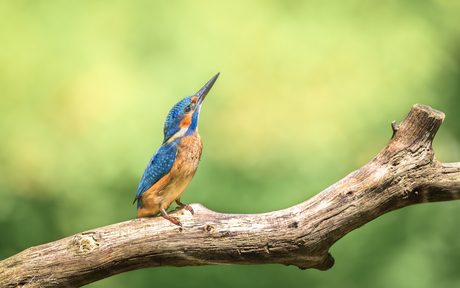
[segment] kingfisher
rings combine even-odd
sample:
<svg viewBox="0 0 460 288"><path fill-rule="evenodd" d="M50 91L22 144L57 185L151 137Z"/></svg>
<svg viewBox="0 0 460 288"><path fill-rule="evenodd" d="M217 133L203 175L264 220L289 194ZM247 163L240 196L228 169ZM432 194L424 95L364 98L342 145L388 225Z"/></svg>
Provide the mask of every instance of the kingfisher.
<svg viewBox="0 0 460 288"><path fill-rule="evenodd" d="M137 218L156 216L160 213L166 219L177 225L182 226L181 222L176 218L168 215L166 211L174 201L181 207L189 211L194 214L192 207L181 202L180 198L183 192L194 176L200 160L202 151L202 141L198 131L198 123L201 106L206 96L219 76L220 71L202 87L196 94L186 97L173 106L167 116L164 127L164 139L162 144L154 154L148 163L143 175L136 194L133 204L137 201Z"/></svg>

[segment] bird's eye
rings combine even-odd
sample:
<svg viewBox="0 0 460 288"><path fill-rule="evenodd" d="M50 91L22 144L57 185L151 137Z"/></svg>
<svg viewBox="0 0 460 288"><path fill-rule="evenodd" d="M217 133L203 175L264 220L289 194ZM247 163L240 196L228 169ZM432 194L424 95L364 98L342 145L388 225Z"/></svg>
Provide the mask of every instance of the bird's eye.
<svg viewBox="0 0 460 288"><path fill-rule="evenodd" d="M191 106L189 105L185 107L185 111L186 113L191 111Z"/></svg>

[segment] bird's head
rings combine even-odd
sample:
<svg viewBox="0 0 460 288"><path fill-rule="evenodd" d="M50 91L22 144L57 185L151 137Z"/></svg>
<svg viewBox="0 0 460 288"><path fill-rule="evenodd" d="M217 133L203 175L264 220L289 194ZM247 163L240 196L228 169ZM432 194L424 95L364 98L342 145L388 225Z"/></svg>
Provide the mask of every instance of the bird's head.
<svg viewBox="0 0 460 288"><path fill-rule="evenodd" d="M192 134L197 131L200 109L203 101L218 77L220 73L217 73L214 77L205 84L196 94L186 97L173 106L166 119L164 129L164 143L168 143L184 136Z"/></svg>

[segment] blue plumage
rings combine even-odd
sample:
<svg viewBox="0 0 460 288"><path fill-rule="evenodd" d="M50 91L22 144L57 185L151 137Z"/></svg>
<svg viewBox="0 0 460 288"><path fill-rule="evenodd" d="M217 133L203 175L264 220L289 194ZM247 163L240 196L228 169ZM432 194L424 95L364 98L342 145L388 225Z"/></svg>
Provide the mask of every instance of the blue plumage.
<svg viewBox="0 0 460 288"><path fill-rule="evenodd" d="M177 133L180 129L180 123L186 113L185 108L191 104L191 98L195 96L193 95L187 97L183 99L173 106L173 107L168 114L168 115L165 122L164 129L164 139L163 143L164 143L172 136Z"/></svg>
<svg viewBox="0 0 460 288"><path fill-rule="evenodd" d="M164 129L164 139L162 144L150 160L145 170L137 190L134 202L137 202L137 218L155 216L161 213L163 217L178 225L182 224L174 217L169 216L166 211L170 206L172 202L176 202L179 206L188 210L193 214L193 210L190 206L180 202L180 198L184 190L193 178L201 158L202 142L197 129L200 110L204 99L220 74L218 73L194 95L186 97L173 106L166 119Z"/></svg>
<svg viewBox="0 0 460 288"><path fill-rule="evenodd" d="M176 158L177 150L177 140L167 143L168 140L180 130L180 122L186 113L185 108L191 104L191 98L195 96L193 95L183 99L173 106L166 118L164 129L164 139L161 147L153 155L146 168L138 188L134 202L136 202L143 194L147 190L169 172ZM137 207L142 209L142 202L138 200ZM196 128L197 124L193 126Z"/></svg>
<svg viewBox="0 0 460 288"><path fill-rule="evenodd" d="M176 158L177 150L177 140L169 143L163 144L155 153L152 157L147 166L145 170L138 188L134 202L136 202L143 194L148 189L157 182L164 176L169 172ZM138 200L137 208L142 208L142 202Z"/></svg>

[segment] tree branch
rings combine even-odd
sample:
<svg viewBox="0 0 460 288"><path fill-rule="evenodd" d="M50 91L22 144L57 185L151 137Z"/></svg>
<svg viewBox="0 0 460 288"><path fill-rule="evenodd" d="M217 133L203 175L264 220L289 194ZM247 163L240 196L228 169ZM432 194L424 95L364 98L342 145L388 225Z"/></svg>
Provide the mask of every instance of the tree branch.
<svg viewBox="0 0 460 288"><path fill-rule="evenodd" d="M0 283L2 287L44 287L49 286L76 287L127 271L148 267L173 266L177 267L224 264L255 264L278 263L297 266L302 269L311 268L326 270L333 266L335 259L327 252L333 244L351 231L387 212L414 204L460 199L460 163L444 164L437 161L432 148L432 141L444 118L444 114L429 107L417 104L413 106L401 125L392 124L394 134L387 146L366 165L310 199L287 209L261 214L223 214L214 212L199 204L191 204L196 213L192 216L180 210L171 213L183 222L183 227L178 227L160 217L147 219L137 219L90 230L50 243L28 249L0 262Z"/></svg>

